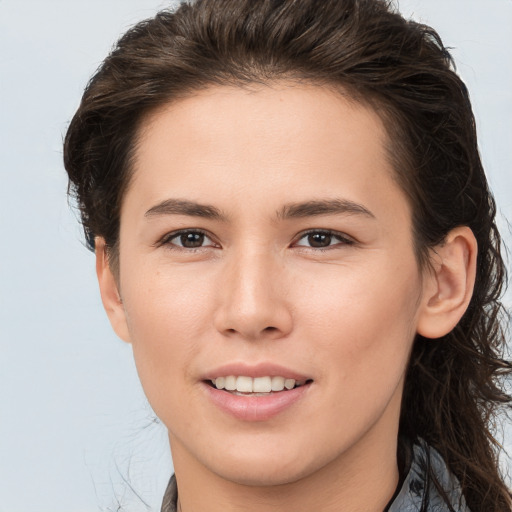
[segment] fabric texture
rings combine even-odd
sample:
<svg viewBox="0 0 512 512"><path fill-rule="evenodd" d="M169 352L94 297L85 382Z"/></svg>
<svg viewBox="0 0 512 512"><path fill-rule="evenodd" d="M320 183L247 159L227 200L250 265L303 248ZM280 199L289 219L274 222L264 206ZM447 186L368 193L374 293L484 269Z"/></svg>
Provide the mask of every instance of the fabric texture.
<svg viewBox="0 0 512 512"><path fill-rule="evenodd" d="M175 475L172 476L166 490L162 503L161 512L177 512L177 487Z"/></svg>
<svg viewBox="0 0 512 512"><path fill-rule="evenodd" d="M470 512L465 502L458 480L448 469L440 454L423 440L419 440L414 444L411 464L407 475L397 496L389 507L387 512ZM444 491L452 508L444 500L429 473L431 469L439 485Z"/></svg>
<svg viewBox="0 0 512 512"><path fill-rule="evenodd" d="M470 512L466 505L459 483L455 476L451 474L439 453L434 449L426 444L423 440L419 440L413 446L412 458L409 470L398 493L393 501L385 511L390 512ZM170 480L162 502L161 512L177 512L177 500L178 496L176 480L174 474ZM429 469L432 470L438 483L444 491L451 505L446 504L433 480L429 475Z"/></svg>

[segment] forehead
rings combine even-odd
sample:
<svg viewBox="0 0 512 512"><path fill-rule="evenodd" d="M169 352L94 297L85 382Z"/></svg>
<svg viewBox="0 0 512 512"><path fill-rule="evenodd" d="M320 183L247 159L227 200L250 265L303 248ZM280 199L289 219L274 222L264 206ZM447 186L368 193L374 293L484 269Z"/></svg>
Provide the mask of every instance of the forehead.
<svg viewBox="0 0 512 512"><path fill-rule="evenodd" d="M243 211L249 206L279 211L283 204L321 199L346 199L363 204L371 195L373 202L385 203L398 192L386 149L387 136L382 122L374 110L331 88L301 84L279 83L271 86L255 86L250 88L212 87L165 105L147 117L140 129L134 160L132 179L122 207L122 216L128 204L148 207L170 198L185 199L215 205L228 213L228 209Z"/></svg>
<svg viewBox="0 0 512 512"><path fill-rule="evenodd" d="M266 134L275 141L288 139L289 143L303 137L314 139L320 137L332 140L342 126L358 118L357 128L375 136L383 141L385 134L384 126L376 112L370 107L356 100L340 87L318 85L283 81L266 84L254 84L242 87L228 86L214 86L194 92L163 105L146 116L138 131L138 143L143 143L166 126L181 127L183 131L173 133L177 137L203 137L210 127L209 140L219 142L220 137L226 134L225 143L234 145L239 138L245 135ZM237 139L232 138L234 130L238 135ZM360 131L353 136L360 136Z"/></svg>

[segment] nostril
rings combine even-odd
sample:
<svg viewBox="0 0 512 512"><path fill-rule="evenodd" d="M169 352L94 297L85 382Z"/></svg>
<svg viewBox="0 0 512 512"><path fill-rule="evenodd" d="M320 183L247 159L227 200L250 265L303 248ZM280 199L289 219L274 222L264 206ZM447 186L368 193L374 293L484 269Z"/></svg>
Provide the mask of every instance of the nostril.
<svg viewBox="0 0 512 512"><path fill-rule="evenodd" d="M279 330L275 327L269 326L264 329L264 332L273 332Z"/></svg>

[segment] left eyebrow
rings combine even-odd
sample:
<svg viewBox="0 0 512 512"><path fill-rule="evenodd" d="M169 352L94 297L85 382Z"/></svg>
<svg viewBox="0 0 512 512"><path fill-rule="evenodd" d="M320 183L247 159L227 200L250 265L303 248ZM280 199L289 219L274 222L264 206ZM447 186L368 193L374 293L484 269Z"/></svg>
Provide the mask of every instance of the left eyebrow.
<svg viewBox="0 0 512 512"><path fill-rule="evenodd" d="M346 215L360 215L375 219L375 215L371 211L361 204L345 199L326 199L324 200L315 200L298 203L289 203L277 212L277 217L280 219L300 218L313 216L345 214Z"/></svg>
<svg viewBox="0 0 512 512"><path fill-rule="evenodd" d="M226 220L226 216L218 209L211 205L202 204L187 200L181 199L167 199L155 205L145 212L145 217L152 217L164 215L181 215L206 218L223 221Z"/></svg>

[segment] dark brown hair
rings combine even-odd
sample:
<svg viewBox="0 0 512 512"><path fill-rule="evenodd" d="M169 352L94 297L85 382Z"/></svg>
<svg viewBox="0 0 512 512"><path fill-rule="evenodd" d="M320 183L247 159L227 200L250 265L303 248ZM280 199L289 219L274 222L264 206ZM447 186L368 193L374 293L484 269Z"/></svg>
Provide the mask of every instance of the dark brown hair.
<svg viewBox="0 0 512 512"><path fill-rule="evenodd" d="M451 56L433 29L402 18L386 1L378 0L200 0L180 5L176 11L164 11L132 28L123 36L88 85L65 138L64 159L70 182L70 192L76 196L88 242L93 247L95 235L105 238L112 264L116 268L120 206L131 175L131 162L136 145L138 129L144 117L158 107L212 85L272 84L276 80L300 81L337 88L356 100L372 106L382 118L388 133L388 151L398 181L412 204L414 233L418 262L428 264L428 250L442 242L450 230L458 226L470 226L478 242L477 279L470 307L455 329L438 342L416 336L404 392L400 428L401 438L423 438L443 455L449 468L460 480L468 506L474 511L511 511L510 494L498 470L498 444L493 435L498 411L510 405L510 398L503 389L503 379L512 372L510 363L504 359L505 337L500 319L504 311L499 301L506 274L500 251L501 241L495 222L495 204L487 184L478 151L474 119L466 87L455 72Z"/></svg>

